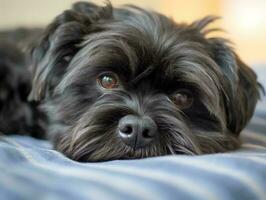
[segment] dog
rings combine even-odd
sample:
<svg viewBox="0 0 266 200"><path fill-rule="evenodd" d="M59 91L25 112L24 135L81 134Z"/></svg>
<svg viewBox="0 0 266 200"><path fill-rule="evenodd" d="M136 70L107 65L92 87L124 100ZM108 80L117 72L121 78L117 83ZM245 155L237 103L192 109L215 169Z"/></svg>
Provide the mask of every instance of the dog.
<svg viewBox="0 0 266 200"><path fill-rule="evenodd" d="M74 4L72 8L63 12L45 29L29 53L31 58L29 64L32 77L32 87L28 100L36 102L40 105L39 109L47 115L47 136L52 142L55 149L74 160L82 162L102 161L118 159L132 159L175 154L198 155L236 150L240 145L239 135L242 129L246 126L253 114L254 109L263 89L258 82L255 73L239 57L226 39L207 36L212 30L207 26L218 18L209 16L189 24L175 22L171 19L161 14L130 5L115 9L109 2L102 6L87 2L79 2Z"/></svg>
<svg viewBox="0 0 266 200"><path fill-rule="evenodd" d="M0 35L0 132L7 134L14 133L12 134L30 135L37 138L45 138L46 126L45 114L38 109L38 102L28 102L27 99L31 89L31 79L30 72L27 68L30 61L29 56L22 49L26 46L31 44L34 40L35 37L41 33L41 29L27 29L21 28L16 30L1 32Z"/></svg>

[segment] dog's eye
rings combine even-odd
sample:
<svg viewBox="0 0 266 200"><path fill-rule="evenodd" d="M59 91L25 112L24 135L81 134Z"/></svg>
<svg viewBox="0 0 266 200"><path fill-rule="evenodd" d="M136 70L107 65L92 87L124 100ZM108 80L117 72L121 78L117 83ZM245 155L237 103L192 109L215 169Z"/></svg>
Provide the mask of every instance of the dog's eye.
<svg viewBox="0 0 266 200"><path fill-rule="evenodd" d="M105 72L107 73L103 73L99 75L97 79L99 84L101 84L99 85L106 89L110 89L117 88L118 86L118 82L117 77L114 73L110 72Z"/></svg>
<svg viewBox="0 0 266 200"><path fill-rule="evenodd" d="M180 89L182 90L178 90L173 96L173 100L176 105L181 109L189 108L192 105L193 101L193 96L191 92L189 90L185 89Z"/></svg>

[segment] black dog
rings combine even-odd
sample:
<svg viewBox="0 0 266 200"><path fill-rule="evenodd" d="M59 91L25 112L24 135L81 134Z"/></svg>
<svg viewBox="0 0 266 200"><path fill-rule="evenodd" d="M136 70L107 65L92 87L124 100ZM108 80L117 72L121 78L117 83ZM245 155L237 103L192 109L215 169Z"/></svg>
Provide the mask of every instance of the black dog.
<svg viewBox="0 0 266 200"><path fill-rule="evenodd" d="M41 107L47 114L49 120L48 136L53 142L55 148L74 160L83 161L95 161L138 158L171 154L185 154L194 155L227 151L237 149L240 144L238 136L251 117L258 99L261 86L257 81L255 73L241 61L231 48L227 41L221 38L208 38L207 34L211 31L205 27L217 18L208 17L190 24L178 24L163 15L133 6L126 6L122 8L114 8L108 3L104 8L91 3L75 3L72 9L66 11L60 15L48 26L31 52L32 59L31 68L33 76L32 89L29 99L41 102Z"/></svg>
<svg viewBox="0 0 266 200"><path fill-rule="evenodd" d="M10 133L23 134L29 134L38 138L45 138L45 115L37 108L38 104L35 102L28 102L27 98L31 89L31 78L30 73L27 67L30 61L29 56L22 51L23 47L29 45L35 40L36 36L40 34L42 30L34 29L29 30L27 29L19 29L12 31L0 32L0 131L6 134Z"/></svg>

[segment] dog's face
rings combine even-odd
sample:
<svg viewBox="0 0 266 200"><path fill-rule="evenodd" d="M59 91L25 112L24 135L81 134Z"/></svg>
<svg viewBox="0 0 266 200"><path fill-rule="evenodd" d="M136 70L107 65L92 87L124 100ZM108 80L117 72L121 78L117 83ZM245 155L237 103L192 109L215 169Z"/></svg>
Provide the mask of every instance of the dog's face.
<svg viewBox="0 0 266 200"><path fill-rule="evenodd" d="M252 115L256 103L259 96L259 85L256 80L256 75L244 64L240 60L223 39L219 38L207 38L205 26L216 18L208 17L191 24L177 24L168 18L157 13L147 11L134 7L114 9L109 5L105 7L99 7L90 3L76 3L72 10L64 12L48 27L39 44L32 52L34 64L33 69L34 77L31 98L42 100L51 122L50 131L55 144L55 148L75 160L84 161L94 161L116 159L138 158L171 154L196 154L220 152L236 149L240 145L237 137Z"/></svg>

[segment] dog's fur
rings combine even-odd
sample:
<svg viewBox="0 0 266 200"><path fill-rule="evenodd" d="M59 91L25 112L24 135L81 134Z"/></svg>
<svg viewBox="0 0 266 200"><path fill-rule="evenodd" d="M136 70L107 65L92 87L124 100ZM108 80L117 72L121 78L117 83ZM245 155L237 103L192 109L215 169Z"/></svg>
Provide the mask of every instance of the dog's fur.
<svg viewBox="0 0 266 200"><path fill-rule="evenodd" d="M238 136L251 117L260 94L261 87L254 72L242 62L230 46L229 42L222 38L209 38L208 34L213 30L206 28L208 24L214 21L217 17L207 17L191 24L178 23L158 13L144 10L134 6L127 6L120 8L113 8L109 2L104 8L91 3L80 2L74 4L73 8L62 13L46 28L39 41L31 51L31 70L33 75L32 88L30 99L41 103L48 117L48 136L53 142L56 149L74 160L83 161L98 161L116 159L138 158L171 154L186 154L193 155L229 151L238 148L240 144ZM117 133L118 120L129 114L151 117L158 127L159 137L151 145L137 149L130 148L122 142ZM97 84L97 76L105 71L112 71L119 77L120 87L113 90L101 90ZM186 88L193 93L194 102L190 108L180 109L174 102L172 97L179 88Z"/></svg>
<svg viewBox="0 0 266 200"><path fill-rule="evenodd" d="M30 73L26 66L29 66L29 56L22 51L23 47L31 44L36 40L35 37L41 33L41 29L21 29L23 28L12 31L0 32L0 131L6 134L13 133L25 135L30 134L37 138L44 138L45 126L45 115L37 108L38 104L35 102L28 102L27 99L31 89L31 78Z"/></svg>

